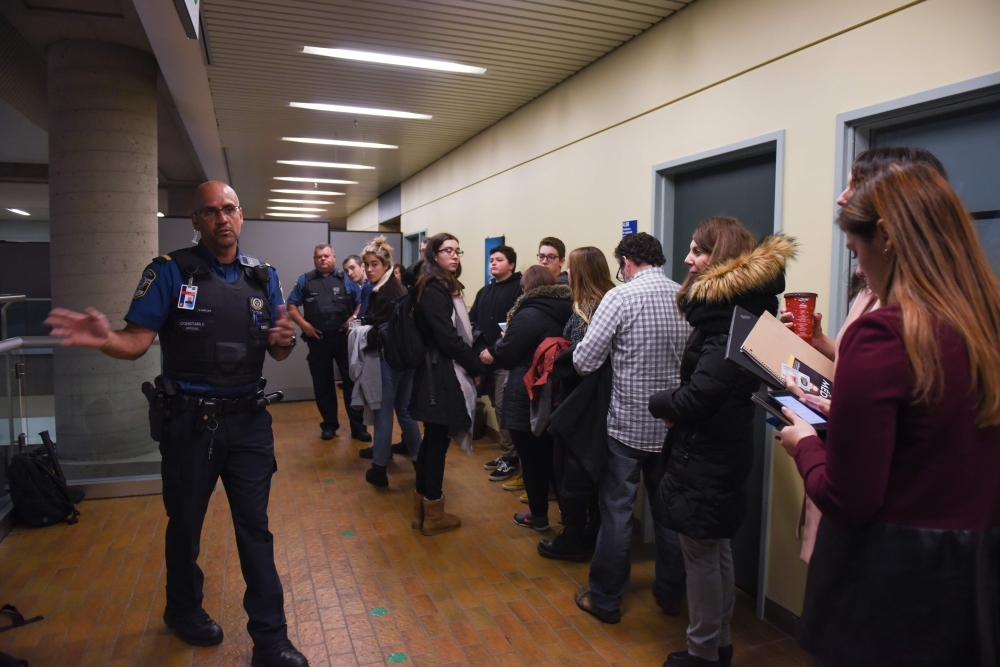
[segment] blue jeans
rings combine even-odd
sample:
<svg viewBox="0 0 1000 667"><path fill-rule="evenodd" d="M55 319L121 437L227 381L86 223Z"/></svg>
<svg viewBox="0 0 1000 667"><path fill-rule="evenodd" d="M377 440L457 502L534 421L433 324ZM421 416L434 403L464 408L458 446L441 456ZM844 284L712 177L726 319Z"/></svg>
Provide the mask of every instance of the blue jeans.
<svg viewBox="0 0 1000 667"><path fill-rule="evenodd" d="M629 585L631 564L630 553L632 534L632 520L641 472L649 499L655 496L655 488L651 480L660 453L631 448L609 435L608 440L609 453L600 482L600 502L601 524L591 564L589 579L591 601L594 606L607 611L618 610ZM686 584L684 562L677 533L663 527L655 520L657 512L656 505L652 504L656 549L654 595L664 600L679 600L684 596Z"/></svg>
<svg viewBox="0 0 1000 667"><path fill-rule="evenodd" d="M393 421L393 407L400 425L402 440L411 456L416 456L420 448L421 437L418 425L410 416L408 409L413 386L414 370L399 372L391 369L384 360L380 360L382 388L381 410L374 410L373 463L386 467L391 456Z"/></svg>

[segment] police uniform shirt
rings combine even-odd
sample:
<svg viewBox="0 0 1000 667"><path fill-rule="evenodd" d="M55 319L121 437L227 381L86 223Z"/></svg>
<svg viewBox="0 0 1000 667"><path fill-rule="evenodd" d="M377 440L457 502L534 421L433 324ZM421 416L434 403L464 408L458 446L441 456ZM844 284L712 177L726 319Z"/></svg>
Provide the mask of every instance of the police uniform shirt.
<svg viewBox="0 0 1000 667"><path fill-rule="evenodd" d="M294 287L289 296L287 303L290 305L294 305L300 309L303 309L304 299L303 291L305 287L306 279L306 274L302 274L298 279ZM352 303L352 308L361 303L361 288L348 277L344 274L341 278L344 284L346 293L350 296Z"/></svg>
<svg viewBox="0 0 1000 667"><path fill-rule="evenodd" d="M184 281L181 271L176 261L172 259L163 263L153 262L147 266L136 289L125 320L158 333L166 322L171 308L177 304ZM208 262L214 274L228 283L234 283L244 276L244 263L251 264L251 260L237 249L237 260L228 264L223 264L200 242L195 248ZM175 386L182 392L193 394L221 397L245 395L257 389L257 383L243 387L216 387L206 384L174 381ZM268 267L270 274L267 290L271 316L271 326L275 324L279 315L277 306L284 304L277 272L273 267Z"/></svg>

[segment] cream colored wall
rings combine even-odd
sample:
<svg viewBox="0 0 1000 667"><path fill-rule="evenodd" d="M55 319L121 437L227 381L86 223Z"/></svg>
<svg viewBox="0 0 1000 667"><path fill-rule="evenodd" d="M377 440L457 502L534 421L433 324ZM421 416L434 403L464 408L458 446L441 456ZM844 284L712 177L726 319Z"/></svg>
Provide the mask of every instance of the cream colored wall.
<svg viewBox="0 0 1000 667"><path fill-rule="evenodd" d="M346 229L349 231L373 231L378 229L378 200L376 198L348 217Z"/></svg>
<svg viewBox="0 0 1000 667"><path fill-rule="evenodd" d="M698 0L409 179L402 187L403 230L451 231L462 240L470 304L483 272L482 238L503 233L528 266L542 235L555 234L570 247L593 244L610 252L619 239L621 221L638 218L640 230L650 231L652 165L779 130L785 130L784 230L802 241L803 256L788 269L788 289L820 292L820 308L826 311L830 276L835 150L835 118L837 114L1000 70L1000 4L995 0L926 0L914 3L883 0ZM767 597L795 613L800 613L805 574L794 533L802 490L801 481L787 455L775 452Z"/></svg>

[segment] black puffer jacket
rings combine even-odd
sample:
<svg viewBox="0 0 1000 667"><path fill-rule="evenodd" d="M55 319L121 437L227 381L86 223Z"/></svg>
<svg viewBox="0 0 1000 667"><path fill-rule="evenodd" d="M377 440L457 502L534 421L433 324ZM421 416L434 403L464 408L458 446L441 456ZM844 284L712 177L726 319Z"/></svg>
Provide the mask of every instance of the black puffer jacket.
<svg viewBox="0 0 1000 667"><path fill-rule="evenodd" d="M508 324L506 332L494 347L494 357L496 366L509 370L505 388L501 428L523 430L530 430L530 403L523 379L532 362L537 347L545 338L561 336L564 327L572 312L572 294L570 288L564 285L538 287L524 294L515 304L508 314Z"/></svg>
<svg viewBox="0 0 1000 667"><path fill-rule="evenodd" d="M409 408L411 416L416 420L429 423L449 425L452 435L462 428L472 427L472 423L466 407L465 399L452 362L456 362L474 378L482 376L485 368L474 351L462 338L453 322L454 304L446 287L438 281L432 281L424 289L420 299L414 306L415 321L427 348L428 363L418 366L415 372L413 390Z"/></svg>
<svg viewBox="0 0 1000 667"><path fill-rule="evenodd" d="M661 519L670 529L696 539L731 539L743 521L747 503L746 480L751 470L754 453L753 422L755 406L750 397L761 383L724 357L734 307L738 305L759 316L765 311L777 313L777 295L784 291L785 262L795 256L795 241L780 235L766 238L749 254L709 267L692 285L684 306L685 317L693 329L682 359L680 387L652 395L648 407L653 416L674 422L665 442L666 472L657 490Z"/></svg>

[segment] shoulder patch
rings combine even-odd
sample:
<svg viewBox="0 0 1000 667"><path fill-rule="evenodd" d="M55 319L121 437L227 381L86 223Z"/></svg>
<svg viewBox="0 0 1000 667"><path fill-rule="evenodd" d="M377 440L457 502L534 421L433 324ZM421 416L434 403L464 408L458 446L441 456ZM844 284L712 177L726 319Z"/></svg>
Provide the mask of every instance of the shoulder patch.
<svg viewBox="0 0 1000 667"><path fill-rule="evenodd" d="M239 261L241 265L248 267L252 267L261 266L262 262L256 258L242 254L239 257ZM267 266L266 264L263 266Z"/></svg>
<svg viewBox="0 0 1000 667"><path fill-rule="evenodd" d="M164 264L172 259L169 254L163 254L153 259L152 261L157 264Z"/></svg>
<svg viewBox="0 0 1000 667"><path fill-rule="evenodd" d="M151 268L147 268L142 275L139 283L134 293L133 300L135 300L145 296L149 288L155 280L157 276L156 272Z"/></svg>

